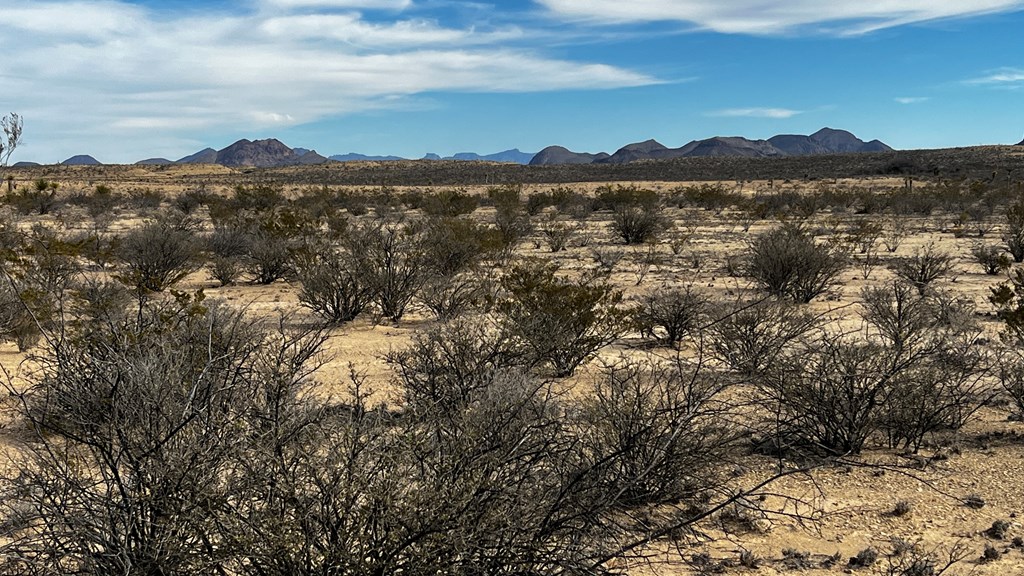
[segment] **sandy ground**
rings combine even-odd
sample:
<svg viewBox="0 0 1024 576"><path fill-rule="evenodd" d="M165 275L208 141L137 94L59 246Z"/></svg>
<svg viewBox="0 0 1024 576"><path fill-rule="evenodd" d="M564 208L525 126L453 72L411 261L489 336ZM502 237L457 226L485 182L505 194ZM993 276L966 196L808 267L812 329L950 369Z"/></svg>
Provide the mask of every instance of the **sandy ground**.
<svg viewBox="0 0 1024 576"><path fill-rule="evenodd" d="M762 559L760 569L733 567L728 572L767 574L795 572L814 575L849 571L847 559L869 546L886 552L894 539L918 543L923 549L944 552L959 544L968 550L966 559L952 568L948 574L1024 574L1024 550L1013 547L1009 538L1024 535L1024 424L1007 421L1008 409L988 408L956 437L942 439L945 459L920 466L918 461L883 450L869 450L859 462L884 466L840 466L815 470L810 476L785 479L772 488L778 493L808 499L822 515L816 522L802 524L778 515L763 518L738 531L710 525L707 538L687 542L684 550L652 548L653 563L630 567L629 574L681 574L702 573L691 557L706 552L714 562L736 560L745 549ZM696 223L695 233L678 256L666 241L655 247L659 260L637 286L644 248L613 246L606 215L594 214L585 229L592 238L589 246L579 246L580 235L567 251L552 255L538 236L521 244L518 255L552 258L570 272L595 265L594 248L624 251L611 280L632 299L661 287L686 284L728 298L739 298L751 290L746 280L729 277L724 267L727 256L741 254L749 238L774 226L774 222L755 222L747 232L733 214L673 209L672 213L679 223ZM909 223L911 234L893 255L879 246L880 263L865 276L859 265L848 269L832 292L808 306L814 311L830 315L843 326L857 323L854 315L861 288L888 281L892 276L884 262L930 243L959 257L953 276L940 281L941 286L975 302L980 322L994 337L999 329L987 300L988 291L1000 278L982 274L981 268L970 259L970 250L979 238L954 238L936 218L913 218ZM333 330L327 344L328 362L317 376L317 392L334 398L347 395L348 374L353 369L364 375L379 401L401 402L383 355L408 344L413 334L434 322L424 311L415 309L399 325L362 320ZM176 287L181 290L203 289L207 296L245 307L252 315L269 318L299 310L296 285L285 281L262 287L246 283L222 288L204 271L196 272ZM159 189L172 194L183 191L180 178L224 171L217 167L178 167L158 171L141 167L118 175L125 190ZM0 363L17 382L29 369L12 343L1 343ZM836 184L881 189L901 185L899 178L840 182ZM1007 540L997 541L983 533L998 519L1012 523ZM605 356L635 351L640 343L634 335L606 349ZM785 549L811 554L811 560L788 568L781 560ZM987 543L1004 552L999 560L985 563L978 561ZM111 227L121 230L138 222L138 215L122 214ZM858 217L850 214L820 215L814 221L824 225L830 216L847 224ZM972 494L981 496L986 504L978 510L964 505L963 499ZM832 569L810 566L836 553L840 559ZM909 504L910 512L899 517L890 513L900 500ZM90 184L70 176L61 187L72 189ZM481 208L473 216L487 222L493 217L493 209ZM644 185L665 192L679 185L674 183L648 183ZM0 449L5 447L3 427L10 420L0 419ZM998 242L998 229L980 240L990 243ZM746 191L768 186L763 182L743 184ZM799 188L801 183L775 183L775 188ZM884 553L874 568L886 574ZM573 187L593 193L597 183ZM768 507L781 506L782 498L768 499ZM585 367L576 380L584 381L590 369ZM771 465L759 460L752 467ZM853 573L872 573L868 568Z"/></svg>

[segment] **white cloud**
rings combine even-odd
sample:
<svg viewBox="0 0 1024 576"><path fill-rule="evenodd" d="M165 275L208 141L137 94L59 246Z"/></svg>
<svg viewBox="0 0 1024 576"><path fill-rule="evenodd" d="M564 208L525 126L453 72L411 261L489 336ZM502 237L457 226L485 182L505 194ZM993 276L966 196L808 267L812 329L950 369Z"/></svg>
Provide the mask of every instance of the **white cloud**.
<svg viewBox="0 0 1024 576"><path fill-rule="evenodd" d="M265 4L275 7L288 9L305 8L350 9L372 9L401 11L412 6L412 0L265 0Z"/></svg>
<svg viewBox="0 0 1024 576"><path fill-rule="evenodd" d="M783 119L789 118L804 113L802 111L780 108L739 108L735 109L726 109L709 112L706 116L719 117L743 117L760 118Z"/></svg>
<svg viewBox="0 0 1024 576"><path fill-rule="evenodd" d="M1010 85L1024 82L1024 69L1007 67L991 71L980 77L966 81L967 84L980 85Z"/></svg>
<svg viewBox="0 0 1024 576"><path fill-rule="evenodd" d="M358 47L378 48L443 44L456 45L490 44L523 37L523 32L515 27L491 31L445 28L430 20L406 20L384 24L366 22L359 14L345 14L322 14L290 15L270 18L262 22L261 29L269 35L278 38L283 38L338 41Z"/></svg>
<svg viewBox="0 0 1024 576"><path fill-rule="evenodd" d="M565 18L609 23L674 21L690 23L699 28L720 32L765 35L790 33L808 28L819 33L858 34L900 25L943 19L1012 11L1024 9L1024 0L963 0L959 1L921 0L865 0L826 2L818 0L692 0L536 0L555 15Z"/></svg>
<svg viewBox="0 0 1024 576"><path fill-rule="evenodd" d="M26 116L26 142L19 154L23 159L46 146L51 155L89 151L133 154L140 150L167 155L195 151L182 148L216 129L259 131L377 109L410 107L409 97L431 92L529 92L574 89L605 89L654 84L657 78L615 66L549 57L543 53L517 47L515 28L450 28L428 20L368 20L356 13L255 12L227 17L223 14L152 12L119 2L49 1L8 2L0 35L5 57L0 60L0 81L4 86L5 106ZM408 2L274 0L284 7L395 7ZM64 158L34 158L53 162Z"/></svg>
<svg viewBox="0 0 1024 576"><path fill-rule="evenodd" d="M929 101L931 97L897 97L893 100L900 104L908 105L921 103Z"/></svg>

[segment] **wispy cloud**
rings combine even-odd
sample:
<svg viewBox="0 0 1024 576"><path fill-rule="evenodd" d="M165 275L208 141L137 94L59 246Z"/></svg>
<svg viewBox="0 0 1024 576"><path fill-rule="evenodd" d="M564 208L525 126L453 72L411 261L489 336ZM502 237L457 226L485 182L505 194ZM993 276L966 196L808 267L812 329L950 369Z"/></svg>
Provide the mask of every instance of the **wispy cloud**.
<svg viewBox="0 0 1024 576"><path fill-rule="evenodd" d="M24 114L31 127L31 141L64 142L102 152L101 139L110 142L109 149L123 149L125 140L133 142L132 148L175 151L210 130L244 127L249 130L296 125L370 110L409 107L409 98L436 92L531 92L632 87L659 83L658 78L617 66L550 56L517 41L524 33L514 27L477 26L449 27L433 20L409 18L398 12L369 19L351 9L402 10L413 3L401 0L267 0L255 10L213 13L153 11L120 1L15 1L5 3L0 39L5 52L0 68L7 106Z"/></svg>
<svg viewBox="0 0 1024 576"><path fill-rule="evenodd" d="M757 118L786 119L803 113L803 111L781 108L735 108L733 109L723 109L709 112L705 115L713 117L744 117Z"/></svg>
<svg viewBox="0 0 1024 576"><path fill-rule="evenodd" d="M864 0L841 2L824 2L814 0L692 0L536 0L552 13L563 18L609 23L675 21L689 23L699 28L720 32L765 35L785 34L801 31L845 35L860 34L901 25L944 19L1013 11L1024 9L1024 0L972 0L960 2L946 2L931 0Z"/></svg>
<svg viewBox="0 0 1024 576"><path fill-rule="evenodd" d="M1010 85L1024 83L1024 69L1009 67L1005 67L990 71L981 77L968 80L964 83L974 85Z"/></svg>
<svg viewBox="0 0 1024 576"><path fill-rule="evenodd" d="M897 97L893 100L900 104L909 105L921 103L929 101L931 97Z"/></svg>

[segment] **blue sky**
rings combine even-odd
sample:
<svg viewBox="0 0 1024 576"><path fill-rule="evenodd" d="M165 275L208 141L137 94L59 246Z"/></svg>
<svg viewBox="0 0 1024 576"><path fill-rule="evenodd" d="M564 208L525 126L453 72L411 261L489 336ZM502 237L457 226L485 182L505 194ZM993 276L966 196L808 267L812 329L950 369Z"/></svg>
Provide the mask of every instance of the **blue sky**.
<svg viewBox="0 0 1024 576"><path fill-rule="evenodd" d="M613 151L626 143L653 138L671 147L718 134L765 138L780 133L810 133L824 126L851 130L866 140L878 138L897 148L929 148L1019 142L1024 133L1024 0L860 0L851 3L814 0L537 0L466 2L451 0L231 0L160 2L153 0L0 0L0 113L15 111L25 118L25 138L11 161L57 162L75 154L92 154L104 163L125 163L157 155L175 159L208 146L219 149L238 139L273 137L326 154L353 152L421 157L426 153L493 152L515 147L531 152L555 143L580 151Z"/></svg>

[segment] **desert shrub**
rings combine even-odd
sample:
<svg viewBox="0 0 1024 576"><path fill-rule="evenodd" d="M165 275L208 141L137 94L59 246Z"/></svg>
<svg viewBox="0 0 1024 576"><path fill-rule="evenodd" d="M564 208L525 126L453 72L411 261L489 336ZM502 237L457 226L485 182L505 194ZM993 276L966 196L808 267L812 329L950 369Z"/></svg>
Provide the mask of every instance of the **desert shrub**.
<svg viewBox="0 0 1024 576"><path fill-rule="evenodd" d="M941 251L933 244L929 244L916 250L913 256L896 258L891 265L893 273L914 285L918 290L923 296L931 283L949 273L953 266L953 257L949 254Z"/></svg>
<svg viewBox="0 0 1024 576"><path fill-rule="evenodd" d="M258 228L249 235L249 239L245 262L248 271L257 284L268 285L291 274L294 270L294 240L266 229ZM230 268L223 268L222 272L227 279Z"/></svg>
<svg viewBox="0 0 1024 576"><path fill-rule="evenodd" d="M600 272L605 275L611 275L624 257L625 253L622 249L615 247L595 247L590 249L590 253L597 265Z"/></svg>
<svg viewBox="0 0 1024 576"><path fill-rule="evenodd" d="M1005 211L1005 217L1007 222L1007 226L1003 236L1003 240L1007 249L1017 263L1024 262L1024 199L1018 197L1015 201L1008 205Z"/></svg>
<svg viewBox="0 0 1024 576"><path fill-rule="evenodd" d="M445 277L434 276L427 280L418 292L418 300L441 321L448 321L459 316L472 309L486 305L490 294L488 282L477 274L472 272L466 272L452 276Z"/></svg>
<svg viewBox="0 0 1024 576"><path fill-rule="evenodd" d="M175 227L162 220L145 224L131 231L124 236L118 248L118 255L123 267L120 278L126 285L142 292L159 292L175 284L196 269L199 246L192 231Z"/></svg>
<svg viewBox="0 0 1024 576"><path fill-rule="evenodd" d="M758 375L776 363L780 356L819 325L819 319L787 302L771 299L765 299L752 302L740 302L709 324L709 334L711 349L716 358L728 367L745 377Z"/></svg>
<svg viewBox="0 0 1024 576"><path fill-rule="evenodd" d="M728 452L735 437L722 418L728 406L718 398L726 387L722 382L681 359L667 365L658 362L623 359L607 365L594 377L592 390L583 401L580 417L587 434L588 452L611 458L612 465L605 468L611 490L621 491L624 502L631 505L648 505L683 501L696 504L707 484L720 482Z"/></svg>
<svg viewBox="0 0 1024 576"><path fill-rule="evenodd" d="M58 201L57 197L58 183L42 179L35 181L31 187L6 192L5 201L23 214L35 213L39 215L45 215L51 212L57 205Z"/></svg>
<svg viewBox="0 0 1024 576"><path fill-rule="evenodd" d="M281 470L255 458L240 458L246 444L250 456L279 449L284 438L305 438L302 427L287 428L283 415L300 411L305 401L297 399L306 364L322 340L315 335L273 333L244 321L240 314L189 299L179 299L169 307L144 307L134 322L106 324L100 332L72 333L39 357L48 366L26 390L17 391L22 416L39 434L39 441L22 451L20 474L3 476L4 501L26 503L32 512L20 530L6 535L5 552L0 569L4 574L131 573L141 568L178 574L216 573L225 567L233 538L218 529L222 522L236 523L225 511L253 493L233 493L227 471L246 475L241 485L261 486ZM216 553L203 542L220 542ZM73 453L77 465L68 467L68 454ZM267 475L257 484L255 470Z"/></svg>
<svg viewBox="0 0 1024 576"><path fill-rule="evenodd" d="M996 371L999 383L1003 390L1007 394L1015 409L1018 416L1024 417L1024 356L1016 347L1004 351L1000 356Z"/></svg>
<svg viewBox="0 0 1024 576"><path fill-rule="evenodd" d="M499 233L503 249L509 254L514 250L515 246L533 230L533 224L528 213L518 199L518 195L506 191L495 204L495 225Z"/></svg>
<svg viewBox="0 0 1024 576"><path fill-rule="evenodd" d="M972 248L971 253L987 275L996 275L1009 269L1011 265L1011 260L1001 247L993 245L985 245L979 244Z"/></svg>
<svg viewBox="0 0 1024 576"><path fill-rule="evenodd" d="M555 375L560 377L572 375L578 366L595 356L599 350L619 337L626 325L626 313L620 306L623 294L607 283L592 277L570 280L557 275L557 265L534 262L524 262L514 266L501 281L506 297L497 304L504 328L519 341L533 365L545 364L551 367Z"/></svg>
<svg viewBox="0 0 1024 576"><path fill-rule="evenodd" d="M580 229L579 225L574 225L564 222L552 218L540 226L540 231L546 241L551 252L556 253L565 250L570 240Z"/></svg>
<svg viewBox="0 0 1024 576"><path fill-rule="evenodd" d="M164 199L163 193L158 190L151 190L147 189L134 191L128 194L128 205L137 210L154 210L159 208Z"/></svg>
<svg viewBox="0 0 1024 576"><path fill-rule="evenodd" d="M243 211L248 211L256 213L265 213L270 212L286 203L283 187L279 184L268 182L256 182L236 186L230 203L232 212Z"/></svg>
<svg viewBox="0 0 1024 576"><path fill-rule="evenodd" d="M299 271L298 278L302 285L299 295L299 300L302 305L310 309L332 324L338 324L354 320L372 301L374 295L372 286L368 283L365 271L366 263L358 256L347 251L334 250L327 248L321 251L311 265Z"/></svg>
<svg viewBox="0 0 1024 576"><path fill-rule="evenodd" d="M418 206L409 206L413 208L421 208L426 215L441 217L454 217L472 213L479 206L479 198L462 190L455 190L445 189L432 194L424 194Z"/></svg>
<svg viewBox="0 0 1024 576"><path fill-rule="evenodd" d="M680 288L664 287L642 298L639 308L634 312L634 322L642 335L655 339L668 347L677 347L686 336L693 334L703 327L708 322L710 302L706 296L688 287Z"/></svg>
<svg viewBox="0 0 1024 576"><path fill-rule="evenodd" d="M881 223L874 220L865 218L861 218L854 221L849 230L847 239L855 248L860 254L868 254L874 252L876 244L883 233L884 229Z"/></svg>
<svg viewBox="0 0 1024 576"><path fill-rule="evenodd" d="M660 206L618 205L613 211L611 227L616 236L620 238L627 244L640 244L653 241L664 231L670 227L671 221L664 216Z"/></svg>
<svg viewBox="0 0 1024 576"><path fill-rule="evenodd" d="M990 288L989 300L996 308L998 318L1004 323L1006 336L1020 343L1024 342L1024 270L1014 269L1010 275L1008 281Z"/></svg>
<svg viewBox="0 0 1024 576"><path fill-rule="evenodd" d="M224 286L233 284L248 266L246 261L253 239L242 223L235 223L221 222L215 226L213 231L206 239L206 249L210 254L210 269L213 276Z"/></svg>
<svg viewBox="0 0 1024 576"><path fill-rule="evenodd" d="M839 246L818 244L810 234L801 227L793 225L785 225L760 235L750 242L746 265L747 275L752 278L769 294L786 297L798 302L807 303L830 288L849 262L846 254Z"/></svg>
<svg viewBox="0 0 1024 576"><path fill-rule="evenodd" d="M487 387L497 373L512 372L525 367L525 361L516 344L507 333L481 320L457 320L441 324L414 335L412 344L405 349L389 352L385 359L395 370L402 385L406 403L413 407L422 406L441 407L446 410L464 407L474 394Z"/></svg>
<svg viewBox="0 0 1024 576"><path fill-rule="evenodd" d="M865 289L862 315L865 325L864 332L822 333L815 337L792 341L752 378L770 414L780 447L811 449L831 456L859 452L876 435L893 447L918 450L929 433L959 429L991 396L985 381L991 365L990 355L982 345L981 331L971 325L946 323L948 301L917 295L912 287L896 282L889 286Z"/></svg>
<svg viewBox="0 0 1024 576"><path fill-rule="evenodd" d="M494 255L501 250L503 241L500 232L489 227L464 218L434 218L429 220L421 227L410 228L409 233L417 236L417 241L423 251L423 263L430 274L442 277L449 277L477 266L481 260Z"/></svg>
<svg viewBox="0 0 1024 576"><path fill-rule="evenodd" d="M374 296L374 300L382 317L397 321L401 319L410 303L414 300L423 284L430 278L427 256L421 237L414 228L377 222L353 228L345 240L351 251L360 254L365 265L364 270L366 281Z"/></svg>
<svg viewBox="0 0 1024 576"><path fill-rule="evenodd" d="M614 211L623 207L630 206L648 208L653 208L659 205L660 199L655 191L632 186L615 185L617 186L603 186L598 188L595 198L594 206L595 210L601 210Z"/></svg>
<svg viewBox="0 0 1024 576"><path fill-rule="evenodd" d="M204 184L199 186L185 191L171 199L171 206L185 214L191 214L200 207L208 204L212 195L206 189Z"/></svg>

